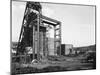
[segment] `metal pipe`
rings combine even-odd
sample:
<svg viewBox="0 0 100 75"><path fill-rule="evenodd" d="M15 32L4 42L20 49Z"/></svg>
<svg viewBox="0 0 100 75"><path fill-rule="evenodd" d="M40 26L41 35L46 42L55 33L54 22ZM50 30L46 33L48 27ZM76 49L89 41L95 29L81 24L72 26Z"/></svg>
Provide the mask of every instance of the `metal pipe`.
<svg viewBox="0 0 100 75"><path fill-rule="evenodd" d="M40 17L41 9L39 9L39 14L37 14L37 59L39 62L40 58L40 27L41 21Z"/></svg>
<svg viewBox="0 0 100 75"><path fill-rule="evenodd" d="M42 46L43 57L44 59L44 55L45 47L45 32L43 32L42 37L42 44L43 48Z"/></svg>
<svg viewBox="0 0 100 75"><path fill-rule="evenodd" d="M35 26L33 24L33 59L35 59Z"/></svg>
<svg viewBox="0 0 100 75"><path fill-rule="evenodd" d="M58 24L60 25L59 28L60 29L59 32L60 43L59 47L60 45L60 54L59 54L61 57L61 23Z"/></svg>
<svg viewBox="0 0 100 75"><path fill-rule="evenodd" d="M56 29L54 25L54 55L56 55Z"/></svg>

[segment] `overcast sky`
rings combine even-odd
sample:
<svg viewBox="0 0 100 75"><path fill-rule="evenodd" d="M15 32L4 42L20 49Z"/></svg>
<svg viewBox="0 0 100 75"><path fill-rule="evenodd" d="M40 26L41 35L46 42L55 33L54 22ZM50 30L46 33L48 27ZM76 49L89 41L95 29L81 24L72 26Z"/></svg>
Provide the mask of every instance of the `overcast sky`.
<svg viewBox="0 0 100 75"><path fill-rule="evenodd" d="M42 14L51 18L58 20L62 22L62 43L68 44L72 44L76 47L77 46L85 46L95 44L95 7L93 6L85 6L75 5L59 4L43 3L41 3L42 7ZM14 1L12 3L12 41L18 41L19 36L21 27L24 14L26 2L22 2Z"/></svg>

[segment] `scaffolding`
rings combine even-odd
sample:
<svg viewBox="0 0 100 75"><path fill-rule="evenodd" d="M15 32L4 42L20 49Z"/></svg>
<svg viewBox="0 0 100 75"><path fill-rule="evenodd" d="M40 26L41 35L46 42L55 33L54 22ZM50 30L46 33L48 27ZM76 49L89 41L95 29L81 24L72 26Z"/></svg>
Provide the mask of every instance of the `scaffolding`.
<svg viewBox="0 0 100 75"><path fill-rule="evenodd" d="M48 32L48 28L51 26L53 26L54 30L54 55L61 55L61 22L50 18L43 15L42 14L41 9L42 11L42 8L39 2L27 2L25 11L23 20L21 30L19 39L17 49L17 56L19 56L21 58L22 55L25 55L25 59L24 61L26 64L26 59L27 55L26 50L27 47L31 47L33 52L32 53L32 60L35 59L39 61L41 58L41 56L46 58L47 57L49 53L48 48L49 48L48 45L48 39L49 37L47 36ZM42 53L39 52L42 50ZM46 23L46 27L45 25Z"/></svg>

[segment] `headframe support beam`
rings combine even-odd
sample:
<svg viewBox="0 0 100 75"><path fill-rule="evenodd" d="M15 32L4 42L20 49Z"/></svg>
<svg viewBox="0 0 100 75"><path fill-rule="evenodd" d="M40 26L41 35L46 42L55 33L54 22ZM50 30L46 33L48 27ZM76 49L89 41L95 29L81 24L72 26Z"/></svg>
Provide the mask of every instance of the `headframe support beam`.
<svg viewBox="0 0 100 75"><path fill-rule="evenodd" d="M60 21L58 21L54 19L47 17L43 15L40 16L43 22L49 24L53 25L54 26L58 25L59 23L60 25Z"/></svg>

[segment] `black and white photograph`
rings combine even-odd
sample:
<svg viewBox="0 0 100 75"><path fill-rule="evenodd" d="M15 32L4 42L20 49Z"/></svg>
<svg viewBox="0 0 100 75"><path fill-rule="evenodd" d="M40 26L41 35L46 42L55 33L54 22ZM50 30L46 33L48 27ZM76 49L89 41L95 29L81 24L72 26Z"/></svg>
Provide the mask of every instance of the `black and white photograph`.
<svg viewBox="0 0 100 75"><path fill-rule="evenodd" d="M60 72L88 70L96 70L96 6L94 5L84 5L78 4L62 3L44 2L28 1L12 0L11 3L11 49L10 53L11 57L11 75L24 74L28 74L54 72Z"/></svg>

